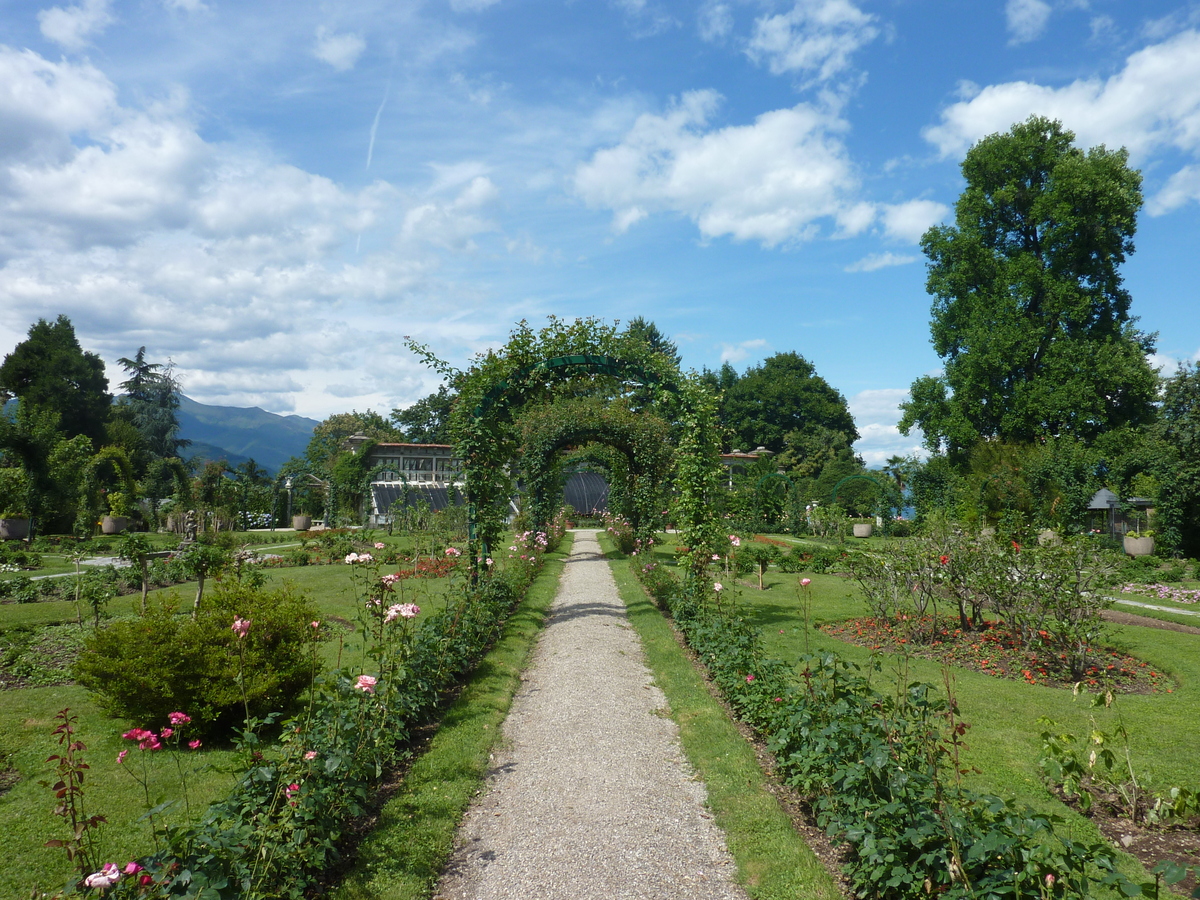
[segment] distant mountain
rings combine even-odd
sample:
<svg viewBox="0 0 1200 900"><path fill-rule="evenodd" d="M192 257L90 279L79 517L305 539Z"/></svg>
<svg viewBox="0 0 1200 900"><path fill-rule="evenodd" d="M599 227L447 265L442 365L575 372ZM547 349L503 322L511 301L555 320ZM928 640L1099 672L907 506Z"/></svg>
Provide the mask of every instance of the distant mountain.
<svg viewBox="0 0 1200 900"><path fill-rule="evenodd" d="M208 406L181 395L177 414L180 425L180 437L194 442L182 452L188 457L199 456L208 459L227 459L233 466L251 457L274 474L289 457L302 455L319 421L295 415L282 416L254 408Z"/></svg>

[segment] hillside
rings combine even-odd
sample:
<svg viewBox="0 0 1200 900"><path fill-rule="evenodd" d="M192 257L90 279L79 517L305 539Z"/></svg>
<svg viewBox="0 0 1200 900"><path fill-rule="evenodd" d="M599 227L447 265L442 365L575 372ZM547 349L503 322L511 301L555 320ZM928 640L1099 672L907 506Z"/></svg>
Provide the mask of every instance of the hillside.
<svg viewBox="0 0 1200 900"><path fill-rule="evenodd" d="M182 395L177 416L180 423L180 436L194 443L183 452L188 457L199 455L208 458L226 458L232 465L250 458L274 473L290 456L303 454L318 421L296 415L282 416L267 412L257 407L245 408L204 405Z"/></svg>

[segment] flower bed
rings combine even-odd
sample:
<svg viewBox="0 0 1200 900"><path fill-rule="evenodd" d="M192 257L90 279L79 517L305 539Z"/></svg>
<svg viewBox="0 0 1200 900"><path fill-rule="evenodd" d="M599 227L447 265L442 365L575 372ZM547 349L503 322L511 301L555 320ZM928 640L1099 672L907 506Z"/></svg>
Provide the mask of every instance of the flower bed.
<svg viewBox="0 0 1200 900"><path fill-rule="evenodd" d="M1068 688L1077 682L1072 678L1065 653L1055 653L1045 648L1032 651L1024 649L1023 642L1000 623L986 620L978 631L963 631L954 620L932 618L887 620L865 617L819 626L823 632L841 640L873 650L898 651L1003 678ZM1107 648L1090 648L1090 656L1097 663L1087 667L1082 681L1089 688L1106 688L1125 693L1154 693L1174 690L1171 679L1137 658ZM922 634L922 640L913 640L913 634Z"/></svg>

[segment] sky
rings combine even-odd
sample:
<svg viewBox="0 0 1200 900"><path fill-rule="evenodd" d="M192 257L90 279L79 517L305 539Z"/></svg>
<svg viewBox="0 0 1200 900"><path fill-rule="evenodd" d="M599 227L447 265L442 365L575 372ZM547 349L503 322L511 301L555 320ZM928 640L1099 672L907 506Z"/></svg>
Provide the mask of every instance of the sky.
<svg viewBox="0 0 1200 900"><path fill-rule="evenodd" d="M10 352L37 319L68 315L84 348L104 357L114 388L124 375L115 361L145 345L148 360L173 362L186 394L201 402L322 418L340 411L404 407L435 389L439 379L404 347L409 335L458 368L505 341L515 322L587 316L622 322L643 315L677 343L686 368L748 367L777 352L797 351L847 399L862 437L856 447L870 466L919 449L920 435L901 436L895 426L909 384L941 366L931 346L921 233L952 218L963 155L974 142L1037 113L1061 120L1083 146L1125 147L1145 179L1136 250L1123 269L1141 330L1159 333L1154 363L1166 374L1200 355L1200 323L1193 292L1200 269L1200 3L1108 0L386 0L374 1L87 0L56 5L0 0L0 353Z"/></svg>

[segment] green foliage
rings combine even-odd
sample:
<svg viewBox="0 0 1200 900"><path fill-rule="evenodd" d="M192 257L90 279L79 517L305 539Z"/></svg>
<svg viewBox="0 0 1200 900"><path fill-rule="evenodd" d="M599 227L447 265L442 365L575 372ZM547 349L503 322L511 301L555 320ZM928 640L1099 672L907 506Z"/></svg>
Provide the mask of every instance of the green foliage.
<svg viewBox="0 0 1200 900"><path fill-rule="evenodd" d="M30 515L31 503L31 480L23 468L16 466L0 467L0 518L25 518Z"/></svg>
<svg viewBox="0 0 1200 900"><path fill-rule="evenodd" d="M0 365L0 389L18 397L22 405L57 415L64 437L85 436L98 448L103 443L112 401L102 359L95 353L82 351L70 320L64 315L59 315L53 323L41 318L30 328L27 339L16 346Z"/></svg>
<svg viewBox="0 0 1200 900"><path fill-rule="evenodd" d="M1095 148L1085 152L1072 146L1074 135L1055 122L1033 116L1006 133L988 136L969 150L961 168L967 184L956 205L955 225L930 228L921 241L930 262L927 289L934 297L931 328L934 349L945 362L943 376L925 376L914 382L900 425L903 433L920 426L930 449L962 450L987 437L1026 442L1068 434L1090 443L1106 430L1150 421L1158 380L1146 359L1155 339L1135 329L1118 269L1130 252L1142 199L1140 174L1127 166L1127 152Z"/></svg>
<svg viewBox="0 0 1200 900"><path fill-rule="evenodd" d="M455 393L446 385L442 383L437 391L428 395L406 408L392 410L390 418L407 442L427 444L448 444L451 440L449 426L451 413L456 397Z"/></svg>
<svg viewBox="0 0 1200 900"><path fill-rule="evenodd" d="M795 352L777 353L751 368L726 387L721 407L721 422L730 433L735 446L748 452L760 446L777 453L790 445L793 453L805 459L827 443L848 447L859 437L844 397L819 376L810 362Z"/></svg>
<svg viewBox="0 0 1200 900"><path fill-rule="evenodd" d="M125 369L128 379L120 384L125 393L118 399L118 407L128 410L132 424L137 430L151 455L158 458L176 457L180 449L189 445L190 441L180 439L177 412L179 406L180 384L174 376L173 365L146 362L145 349L142 345L132 359L122 357L116 361Z"/></svg>
<svg viewBox="0 0 1200 900"><path fill-rule="evenodd" d="M168 712L185 710L203 733L228 735L243 718L243 697L239 687L239 670L243 675L250 714L257 717L291 707L314 676L311 623L316 614L309 603L290 589L258 590L236 582L226 582L210 593L209 602L192 617L180 614L176 605L165 603L152 606L144 616L116 622L96 632L76 665L76 680L98 694L105 709L150 727L166 719ZM251 620L251 629L241 642L229 628L236 617Z"/></svg>

